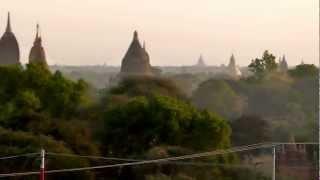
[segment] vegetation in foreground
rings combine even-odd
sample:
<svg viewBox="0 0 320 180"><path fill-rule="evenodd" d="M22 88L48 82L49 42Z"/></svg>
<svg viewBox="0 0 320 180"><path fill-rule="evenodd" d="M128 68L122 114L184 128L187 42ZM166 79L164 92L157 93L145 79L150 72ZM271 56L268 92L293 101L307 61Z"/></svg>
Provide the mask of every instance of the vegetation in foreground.
<svg viewBox="0 0 320 180"><path fill-rule="evenodd" d="M104 90L98 93L83 80L73 81L66 79L59 71L52 73L42 67L34 65L29 65L25 68L19 67L0 67L0 137L0 155L10 155L33 152L38 152L41 147L51 152L86 155L96 155L142 159L151 159L174 156L225 148L235 145L249 144L271 140L286 140L292 132L301 140L314 140L312 134L306 127L313 126L313 120L316 115L314 103L315 99L317 75L318 71L316 67L311 65L300 65L284 74L276 73L273 68L266 70L257 64L249 66L256 69L253 77L236 81L212 79L202 83L194 93L192 97L188 97L175 85L174 81L167 79L141 78L125 79L112 89ZM52 174L47 179L109 179L184 180L199 179L203 180L215 178L221 180L236 179L240 180L261 179L271 179L249 168L230 168L239 163L239 157L234 155L205 158L192 161L192 163L203 162L214 164L224 164L224 166L182 166L178 164L167 164L122 168L116 168L87 172ZM116 163L109 161L96 161L75 157L49 157L48 162L48 169L58 169ZM18 172L38 170L39 161L37 157L0 162L0 173L9 173L13 170ZM23 179L38 179L31 176ZM299 127L299 131L294 130Z"/></svg>

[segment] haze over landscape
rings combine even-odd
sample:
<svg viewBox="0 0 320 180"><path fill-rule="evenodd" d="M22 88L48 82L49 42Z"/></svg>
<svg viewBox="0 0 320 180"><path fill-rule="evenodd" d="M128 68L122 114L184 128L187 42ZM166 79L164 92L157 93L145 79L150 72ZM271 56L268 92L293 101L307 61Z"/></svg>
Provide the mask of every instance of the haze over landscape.
<svg viewBox="0 0 320 180"><path fill-rule="evenodd" d="M26 64L28 53L34 37L34 27L36 23L40 23L49 64L78 65L99 64L120 65L122 59L130 41L134 30L138 29L142 41L146 41L153 65L193 65L198 57L202 53L207 63L213 65L226 64L231 53L235 53L238 65L247 66L253 58L260 57L264 50L268 49L277 56L285 54L288 60L289 65L299 64L302 59L307 63L317 63L319 58L318 48L319 35L318 20L319 22L318 12L319 2L315 0L278 0L260 1L250 0L234 1L228 0L224 1L210 0L187 1L179 0L172 1L168 0L157 1L153 0L141 0L137 1L127 0L112 1L108 0L82 0L78 1L68 0L57 0L47 1L33 0L25 1L12 0L1 2L0 13L0 33L3 33L6 23L6 12L10 11L12 15L12 22L13 30L20 44L22 56L21 61Z"/></svg>
<svg viewBox="0 0 320 180"><path fill-rule="evenodd" d="M73 179L80 180L273 180L302 180L319 179L319 44L319 2L315 0L266 0L262 1L248 0L235 1L201 0L135 0L32 0L26 1L8 0L0 4L0 178L39 180Z"/></svg>

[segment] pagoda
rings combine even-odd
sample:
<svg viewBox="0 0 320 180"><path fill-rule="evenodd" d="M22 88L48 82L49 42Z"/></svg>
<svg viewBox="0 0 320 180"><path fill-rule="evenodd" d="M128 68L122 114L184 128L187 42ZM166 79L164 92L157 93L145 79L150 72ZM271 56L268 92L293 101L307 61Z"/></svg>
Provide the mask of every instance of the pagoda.
<svg viewBox="0 0 320 180"><path fill-rule="evenodd" d="M30 51L29 58L29 64L38 64L42 65L47 66L46 56L45 51L42 45L42 38L39 32L39 24L37 24L36 36L34 41L33 46Z"/></svg>
<svg viewBox="0 0 320 180"><path fill-rule="evenodd" d="M13 32L12 32L10 16L10 13L8 13L6 30L5 31L0 40L0 65L15 65L20 64L20 60L19 62L20 56L20 52L18 42Z"/></svg>
<svg viewBox="0 0 320 180"><path fill-rule="evenodd" d="M137 30L136 32L135 30L133 39L122 61L120 75L123 76L133 76L131 75L137 76L135 75L142 76L148 76L153 75L153 70L150 64L150 59L149 55L146 50L145 45L142 47L139 40Z"/></svg>

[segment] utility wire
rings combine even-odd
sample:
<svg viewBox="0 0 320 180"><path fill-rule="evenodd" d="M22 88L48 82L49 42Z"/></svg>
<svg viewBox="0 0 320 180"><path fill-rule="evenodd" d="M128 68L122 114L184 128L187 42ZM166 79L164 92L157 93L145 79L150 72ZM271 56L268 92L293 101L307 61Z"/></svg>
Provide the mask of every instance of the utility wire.
<svg viewBox="0 0 320 180"><path fill-rule="evenodd" d="M136 162L122 163L110 165L96 166L88 167L76 168L53 170L46 171L46 174L58 173L69 172L82 171L98 169L111 168L117 167L132 166L150 164L161 163L169 161L174 161L187 159L191 159L204 157L211 156L227 154L232 153L245 151L259 149L274 147L274 145L272 144L267 144L259 143L259 144L237 147L229 149L223 150L219 150L208 152L189 155L173 157L159 159L151 160L140 161ZM23 176L39 174L39 172L25 172L21 173L16 173L0 174L0 178L6 177Z"/></svg>
<svg viewBox="0 0 320 180"><path fill-rule="evenodd" d="M320 143L316 142L300 142L302 143L296 142L274 142L270 144L277 145L317 145Z"/></svg>
<svg viewBox="0 0 320 180"><path fill-rule="evenodd" d="M29 154L25 154L10 156L0 157L0 160L14 159L17 158L26 157L30 157L35 156L40 154L38 153L27 153Z"/></svg>
<svg viewBox="0 0 320 180"><path fill-rule="evenodd" d="M111 157L95 156L81 155L71 154L63 153L59 153L47 152L46 155L56 156L67 157L76 157L81 158L98 159L108 160L121 161L128 161L132 162L139 161L144 161L147 159L139 159L125 158ZM319 143L313 142L298 143L278 142L275 142L271 143L260 143L251 145L243 146L238 146L241 147L255 146L260 145L266 145L268 144L276 146L285 145L293 145L297 144L310 145L316 145Z"/></svg>
<svg viewBox="0 0 320 180"><path fill-rule="evenodd" d="M73 157L85 158L94 159L99 159L110 160L127 161L135 162L136 161L146 161L146 159L137 159L125 158L111 157L95 156L87 156L71 154L57 153L55 153L49 152L45 154L48 155L56 156ZM254 146L265 145L270 144L272 143L259 143L257 144L249 145L234 147L234 149L237 148L242 148ZM218 151L226 151L224 150L215 150ZM186 155L184 156L188 156L190 155Z"/></svg>
<svg viewBox="0 0 320 180"><path fill-rule="evenodd" d="M45 154L48 155L56 156L69 157L76 157L81 158L98 159L108 160L123 161L142 161L144 160L133 159L121 158L111 157L95 156L91 156L77 155L73 154L57 153L53 153L49 152Z"/></svg>
<svg viewBox="0 0 320 180"><path fill-rule="evenodd" d="M319 143L309 142L307 143L260 143L251 145L243 146L236 147L228 149L217 150L209 152L200 153L182 156L172 157L159 159L149 160L126 159L124 158L105 157L99 156L83 156L68 154L48 153L48 155L52 155L70 157L77 157L97 159L115 160L126 161L130 161L132 162L100 166L85 167L81 168L76 168L56 170L51 170L46 172L47 174L56 173L69 172L89 170L109 168L116 167L131 166L148 164L163 163L167 163L170 161L176 161L175 164L187 164L184 162L177 162L177 160L181 160L198 158L210 156L221 155L232 153L240 152L258 149L262 149L269 148L281 145L300 144L309 144L311 145ZM33 172L12 173L4 174L0 174L0 178L4 177L23 176L39 174L38 170ZM19 155L20 156L35 155L40 153L29 153L31 154ZM5 158L13 158L18 156L11 156L13 157L2 157Z"/></svg>

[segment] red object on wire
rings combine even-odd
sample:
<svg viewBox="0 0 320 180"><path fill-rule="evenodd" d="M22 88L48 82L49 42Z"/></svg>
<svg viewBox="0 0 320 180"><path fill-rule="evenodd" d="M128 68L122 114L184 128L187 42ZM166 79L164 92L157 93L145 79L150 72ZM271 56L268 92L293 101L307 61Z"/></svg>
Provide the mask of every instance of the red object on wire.
<svg viewBox="0 0 320 180"><path fill-rule="evenodd" d="M45 150L41 150L41 158L40 173L40 180L45 180Z"/></svg>

